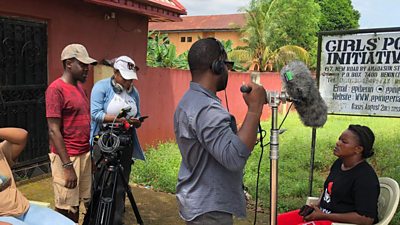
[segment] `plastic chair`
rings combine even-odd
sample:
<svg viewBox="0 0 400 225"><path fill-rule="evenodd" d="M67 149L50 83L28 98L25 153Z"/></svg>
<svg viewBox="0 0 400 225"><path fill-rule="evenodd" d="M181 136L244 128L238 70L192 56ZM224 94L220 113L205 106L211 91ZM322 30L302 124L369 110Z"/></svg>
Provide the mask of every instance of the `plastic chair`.
<svg viewBox="0 0 400 225"><path fill-rule="evenodd" d="M394 179L386 177L379 178L380 188L380 194L378 200L378 214L379 222L374 225L388 225L392 219L397 209L399 203L400 193L400 189L398 183ZM308 197L306 205L310 203L316 204L319 198L312 197ZM332 225L354 225L356 224L342 223L332 223Z"/></svg>
<svg viewBox="0 0 400 225"><path fill-rule="evenodd" d="M50 203L46 202L36 201L30 200L29 203L32 204L43 207L50 208Z"/></svg>

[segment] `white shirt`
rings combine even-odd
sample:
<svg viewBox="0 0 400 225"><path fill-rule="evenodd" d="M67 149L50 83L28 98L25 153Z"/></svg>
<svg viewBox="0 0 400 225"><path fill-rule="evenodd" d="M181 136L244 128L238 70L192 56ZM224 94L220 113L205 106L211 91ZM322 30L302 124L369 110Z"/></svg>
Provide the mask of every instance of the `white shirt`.
<svg viewBox="0 0 400 225"><path fill-rule="evenodd" d="M137 109L135 100L124 90L123 92L119 94L115 94L113 98L110 102L105 113L113 115L118 115L122 109L127 107L131 107L131 109L126 118L133 117L131 116L136 117L137 113Z"/></svg>

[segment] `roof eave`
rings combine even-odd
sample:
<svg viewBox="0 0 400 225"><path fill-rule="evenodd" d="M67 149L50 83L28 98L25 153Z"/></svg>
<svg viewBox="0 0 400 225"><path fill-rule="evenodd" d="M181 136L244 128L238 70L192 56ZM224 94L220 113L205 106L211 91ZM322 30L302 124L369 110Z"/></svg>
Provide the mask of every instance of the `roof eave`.
<svg viewBox="0 0 400 225"><path fill-rule="evenodd" d="M84 1L98 5L113 8L119 9L133 13L148 16L150 21L176 22L183 21L179 16L186 14L186 10L182 13L181 13L160 7L156 6L151 6L143 2L126 1L125 4L122 3L103 0L84 0Z"/></svg>
<svg viewBox="0 0 400 225"><path fill-rule="evenodd" d="M227 29L225 28L221 29L215 28L217 29L182 29L176 30L178 29L172 30L163 30L151 29L151 31L167 32L171 33L188 32L211 32L215 31L224 32L232 32L237 31L241 28L237 28ZM149 30L150 32L150 27Z"/></svg>

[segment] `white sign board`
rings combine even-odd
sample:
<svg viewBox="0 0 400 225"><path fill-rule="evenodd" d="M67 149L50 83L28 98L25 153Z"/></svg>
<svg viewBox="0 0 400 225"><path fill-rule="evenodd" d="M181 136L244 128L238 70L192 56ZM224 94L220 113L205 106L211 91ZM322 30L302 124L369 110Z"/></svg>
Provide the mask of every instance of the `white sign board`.
<svg viewBox="0 0 400 225"><path fill-rule="evenodd" d="M320 61L319 90L328 107L328 112L336 114L347 114L370 115L400 117L400 31L395 32L377 33L342 34L338 35L323 35L320 44L321 55Z"/></svg>

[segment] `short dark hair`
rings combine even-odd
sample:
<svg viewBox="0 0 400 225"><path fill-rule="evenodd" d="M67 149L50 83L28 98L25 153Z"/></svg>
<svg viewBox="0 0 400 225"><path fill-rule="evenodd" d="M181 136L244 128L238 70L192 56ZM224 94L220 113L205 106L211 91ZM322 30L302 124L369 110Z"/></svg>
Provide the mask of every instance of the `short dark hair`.
<svg viewBox="0 0 400 225"><path fill-rule="evenodd" d="M62 61L63 68L65 71L66 67L66 64L67 60L69 60L80 61L75 58L70 58L70 59L66 59Z"/></svg>
<svg viewBox="0 0 400 225"><path fill-rule="evenodd" d="M225 51L221 52L221 47L217 40L212 38L205 38L197 41L192 45L189 51L188 56L188 61L190 70L193 75L199 74L205 72L211 68L213 62L218 59L226 58L226 54Z"/></svg>
<svg viewBox="0 0 400 225"><path fill-rule="evenodd" d="M64 71L66 68L66 60L63 60L62 63Z"/></svg>
<svg viewBox="0 0 400 225"><path fill-rule="evenodd" d="M375 140L375 136L373 132L369 127L356 124L351 124L347 129L352 131L358 136L359 142L360 145L363 146L363 150L362 154L363 158L367 158L371 157L374 153L373 149L373 145Z"/></svg>

